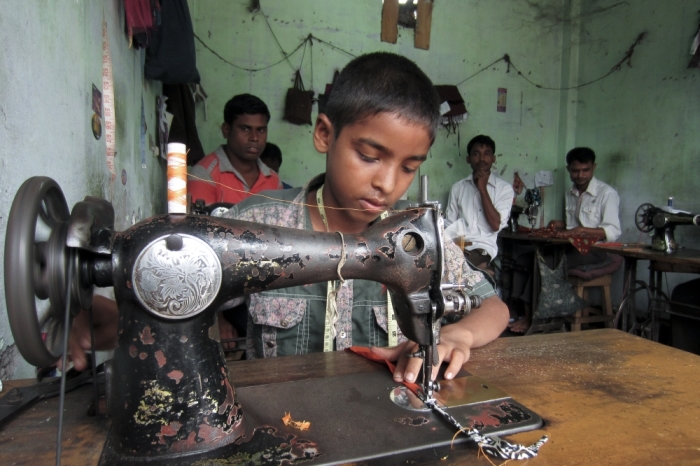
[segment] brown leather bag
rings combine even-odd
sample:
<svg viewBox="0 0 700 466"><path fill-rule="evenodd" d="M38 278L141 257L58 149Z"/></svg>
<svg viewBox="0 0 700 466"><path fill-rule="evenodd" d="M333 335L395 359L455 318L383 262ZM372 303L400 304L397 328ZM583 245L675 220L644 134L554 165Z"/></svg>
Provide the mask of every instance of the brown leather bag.
<svg viewBox="0 0 700 466"><path fill-rule="evenodd" d="M294 88L288 89L285 102L285 111L283 119L291 123L299 125L307 124L310 125L312 124L311 116L314 92L305 90L299 70L295 72Z"/></svg>

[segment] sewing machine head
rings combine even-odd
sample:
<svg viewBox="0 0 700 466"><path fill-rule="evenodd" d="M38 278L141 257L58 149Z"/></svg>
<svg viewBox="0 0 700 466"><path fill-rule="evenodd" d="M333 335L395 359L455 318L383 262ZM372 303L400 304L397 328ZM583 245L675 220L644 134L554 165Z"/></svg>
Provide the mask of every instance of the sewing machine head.
<svg viewBox="0 0 700 466"><path fill-rule="evenodd" d="M534 188L526 190L524 198L527 205L525 212L527 216L532 229L534 229L536 225L537 220L539 213L539 207L541 204L541 199L540 192L539 188Z"/></svg>
<svg viewBox="0 0 700 466"><path fill-rule="evenodd" d="M512 205L509 218L507 227L507 231L517 234L519 225L518 221L518 217L522 214L524 210L522 206L516 205Z"/></svg>
<svg viewBox="0 0 700 466"><path fill-rule="evenodd" d="M658 207L647 203L641 205L637 210L635 216L635 224L640 231L648 233L654 230L652 241L652 249L658 251L669 253L675 252L679 247L674 236L674 232L676 225L693 225L700 226L700 215L696 215L686 212L674 209L668 206Z"/></svg>
<svg viewBox="0 0 700 466"><path fill-rule="evenodd" d="M250 293L339 279L339 271L345 279L365 279L384 283L391 294L398 325L408 338L420 344L423 359L423 396L432 397L431 369L436 362L442 316L451 313L464 314L480 304L479 298L469 297L462 285L442 283L444 254L440 205L428 201L426 184L421 204L377 222L361 234L345 235L282 228L227 219L179 214L157 216L143 221L122 232L114 232L114 211L110 203L91 196L75 205L70 215L60 187L48 177L27 179L18 192L9 217L5 253L5 286L10 323L20 352L31 364L42 367L53 364L64 351L65 317L90 306L93 286L113 286L120 313L118 347L106 368L108 413L112 420L108 458L117 463L195 454L233 443L245 431L243 412L228 378L228 373L218 335L216 312L227 301ZM66 313L66 299L72 303ZM339 267L343 255L347 260Z"/></svg>

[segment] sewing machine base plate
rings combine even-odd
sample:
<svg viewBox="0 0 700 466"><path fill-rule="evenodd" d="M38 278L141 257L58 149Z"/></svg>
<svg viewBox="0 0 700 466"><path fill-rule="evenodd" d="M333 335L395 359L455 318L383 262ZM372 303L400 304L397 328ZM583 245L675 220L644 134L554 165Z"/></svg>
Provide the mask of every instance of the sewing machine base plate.
<svg viewBox="0 0 700 466"><path fill-rule="evenodd" d="M257 464L276 465L302 461L315 465L346 463L381 459L381 464L390 464L399 454L448 448L456 431L443 418L429 411L414 411L398 406L390 400L390 393L398 387L388 372L367 373L238 388L237 392L244 411L248 435L234 444L194 456L157 459L149 458L141 462L128 458L130 464L206 465ZM475 403L452 407L447 410L464 427L473 427L485 434L505 435L538 428L543 424L541 417L498 390L486 385L483 380L471 376L455 384L468 392L460 397L460 403ZM125 459L115 453L108 441L101 458L100 465L122 464ZM288 412L294 421L310 421L310 427L306 431L283 425L282 418ZM455 438L454 443L467 442L467 437L460 435ZM497 398L483 400L489 393Z"/></svg>

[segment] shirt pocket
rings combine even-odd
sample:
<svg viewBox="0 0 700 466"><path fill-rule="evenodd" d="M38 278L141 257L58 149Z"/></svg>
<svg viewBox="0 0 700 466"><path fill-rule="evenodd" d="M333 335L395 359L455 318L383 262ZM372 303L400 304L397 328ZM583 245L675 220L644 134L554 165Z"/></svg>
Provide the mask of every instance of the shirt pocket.
<svg viewBox="0 0 700 466"><path fill-rule="evenodd" d="M388 327L386 306L372 306L373 313L376 321L377 325L386 332L388 332Z"/></svg>
<svg viewBox="0 0 700 466"><path fill-rule="evenodd" d="M587 224L582 226L592 227L596 227L600 218L600 205L597 203L584 206L582 206L581 211L581 217L589 222L591 222Z"/></svg>
<svg viewBox="0 0 700 466"><path fill-rule="evenodd" d="M305 314L307 307L307 300L302 298L271 297L259 296L252 300L249 307L249 314L254 324L284 329L289 329L299 324L302 320Z"/></svg>

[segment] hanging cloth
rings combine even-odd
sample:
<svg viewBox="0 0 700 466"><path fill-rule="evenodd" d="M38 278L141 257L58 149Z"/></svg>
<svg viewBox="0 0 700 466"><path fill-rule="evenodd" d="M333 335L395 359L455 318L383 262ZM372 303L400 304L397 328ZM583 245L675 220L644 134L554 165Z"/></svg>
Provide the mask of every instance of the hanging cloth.
<svg viewBox="0 0 700 466"><path fill-rule="evenodd" d="M183 84L200 82L200 76L196 67L196 54L194 40L194 33L190 14L186 0L162 0L161 7L161 26L153 32L150 45L147 49L146 61L144 70L146 78L161 81L166 84Z"/></svg>

